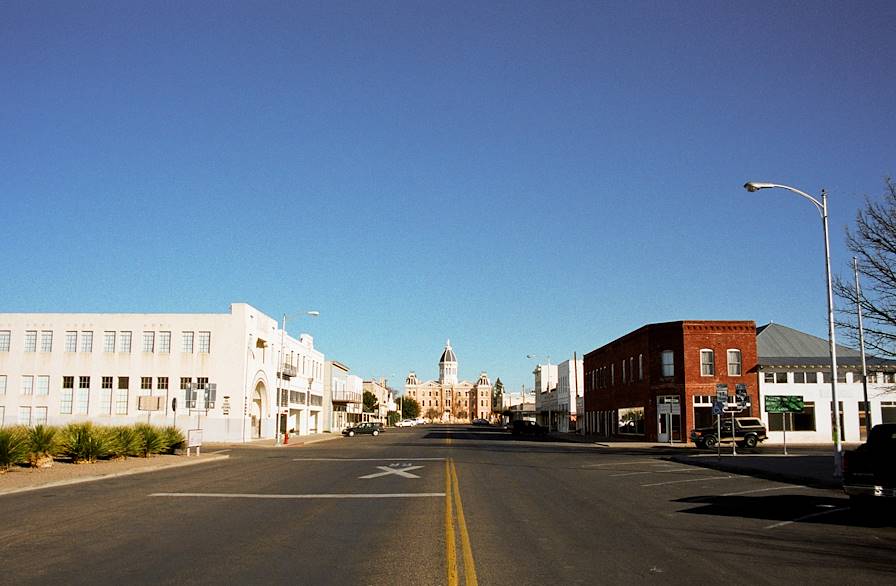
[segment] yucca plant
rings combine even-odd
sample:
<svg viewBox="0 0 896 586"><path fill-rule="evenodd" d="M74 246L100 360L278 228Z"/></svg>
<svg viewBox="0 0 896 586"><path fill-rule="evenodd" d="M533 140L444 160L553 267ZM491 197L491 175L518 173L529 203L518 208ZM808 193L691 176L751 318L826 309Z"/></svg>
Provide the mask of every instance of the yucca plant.
<svg viewBox="0 0 896 586"><path fill-rule="evenodd" d="M174 453L175 450L183 448L186 439L182 431L175 426L171 425L162 429L162 432L166 446L164 450L167 453Z"/></svg>
<svg viewBox="0 0 896 586"><path fill-rule="evenodd" d="M61 430L59 444L59 453L70 458L76 463L94 462L100 458L107 457L110 452L110 439L106 429L95 426L89 422L73 423L68 425Z"/></svg>
<svg viewBox="0 0 896 586"><path fill-rule="evenodd" d="M147 457L152 454L159 454L166 450L167 446L163 432L159 427L144 423L138 423L133 426L138 437L139 453L142 457Z"/></svg>
<svg viewBox="0 0 896 586"><path fill-rule="evenodd" d="M31 467L43 468L52 466L54 457L57 447L57 438L58 430L59 429L41 424L28 429L27 434L28 460Z"/></svg>
<svg viewBox="0 0 896 586"><path fill-rule="evenodd" d="M108 429L109 443L109 456L113 458L123 458L129 456L136 456L141 454L141 441L140 436L133 426L116 426Z"/></svg>
<svg viewBox="0 0 896 586"><path fill-rule="evenodd" d="M26 429L19 427L11 427L9 428L0 428L0 471L4 472L8 470L13 466L25 461L28 453L27 436Z"/></svg>

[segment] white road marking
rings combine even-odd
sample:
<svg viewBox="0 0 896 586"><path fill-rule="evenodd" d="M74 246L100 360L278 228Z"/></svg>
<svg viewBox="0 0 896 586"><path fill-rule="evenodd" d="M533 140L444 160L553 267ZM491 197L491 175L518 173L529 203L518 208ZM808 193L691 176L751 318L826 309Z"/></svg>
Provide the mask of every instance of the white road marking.
<svg viewBox="0 0 896 586"><path fill-rule="evenodd" d="M772 529L784 526L805 520L837 512L849 510L849 507L843 508L836 508L818 512L802 516L793 520L776 523L765 527L765 529Z"/></svg>
<svg viewBox="0 0 896 586"><path fill-rule="evenodd" d="M592 468L608 466L626 465L635 464L646 464L648 463L657 464L657 460L637 460L639 461L617 462L608 463L592 464L586 464L581 467L586 468Z"/></svg>
<svg viewBox="0 0 896 586"><path fill-rule="evenodd" d="M789 485L787 486L782 486L766 488L735 492L722 494L721 496L733 496L753 493L771 491L791 489L806 489L807 487L796 485Z"/></svg>
<svg viewBox="0 0 896 586"><path fill-rule="evenodd" d="M652 474L674 473L683 472L689 472L696 471L696 469L692 467L682 468L667 470L654 470L648 471L634 472L615 474L610 475L610 477L621 477L637 475Z"/></svg>
<svg viewBox="0 0 896 586"><path fill-rule="evenodd" d="M439 493L368 493L352 494L348 493L342 494L268 494L246 493L151 493L149 497L176 497L199 498L232 498L255 499L370 499L393 498L422 498L445 497L445 492Z"/></svg>
<svg viewBox="0 0 896 586"><path fill-rule="evenodd" d="M446 458L436 457L429 458L296 458L291 461L308 461L331 462L375 462L388 461L392 462L399 461L444 461Z"/></svg>
<svg viewBox="0 0 896 586"><path fill-rule="evenodd" d="M423 468L423 466L405 466L401 467L393 466L376 466L381 472L358 477L361 479L369 479L391 475L397 475L406 478L413 478L417 479L420 478L418 475L412 474L408 471Z"/></svg>
<svg viewBox="0 0 896 586"><path fill-rule="evenodd" d="M730 475L729 476L703 477L692 479L669 481L656 483L646 484L640 485L643 487L649 487L680 483L695 482L710 480L716 480L729 479L736 478L736 476Z"/></svg>

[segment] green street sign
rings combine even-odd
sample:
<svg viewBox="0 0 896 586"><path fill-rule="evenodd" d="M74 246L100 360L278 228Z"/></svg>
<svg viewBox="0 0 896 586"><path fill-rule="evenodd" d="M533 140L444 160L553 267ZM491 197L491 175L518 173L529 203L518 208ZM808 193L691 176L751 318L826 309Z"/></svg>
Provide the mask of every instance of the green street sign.
<svg viewBox="0 0 896 586"><path fill-rule="evenodd" d="M793 396L767 395L765 398L765 411L768 413L777 413L800 412L804 411L804 403L803 396Z"/></svg>

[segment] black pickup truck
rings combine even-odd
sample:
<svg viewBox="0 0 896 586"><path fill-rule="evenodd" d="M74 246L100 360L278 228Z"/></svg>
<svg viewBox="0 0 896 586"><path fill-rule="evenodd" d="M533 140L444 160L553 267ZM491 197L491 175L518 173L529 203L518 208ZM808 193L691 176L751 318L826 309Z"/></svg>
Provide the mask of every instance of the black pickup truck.
<svg viewBox="0 0 896 586"><path fill-rule="evenodd" d="M690 438L698 448L715 448L718 443L729 443L733 440L741 447L754 448L762 441L767 440L767 432L763 423L759 418L751 417L735 418L735 433L732 435L731 418L723 418L721 424L721 440L719 436L717 426L701 427L691 431Z"/></svg>
<svg viewBox="0 0 896 586"><path fill-rule="evenodd" d="M896 423L874 425L871 430L866 442L854 450L846 451L843 455L843 487L850 500L860 504L869 503L871 498L879 497L891 503L896 502Z"/></svg>

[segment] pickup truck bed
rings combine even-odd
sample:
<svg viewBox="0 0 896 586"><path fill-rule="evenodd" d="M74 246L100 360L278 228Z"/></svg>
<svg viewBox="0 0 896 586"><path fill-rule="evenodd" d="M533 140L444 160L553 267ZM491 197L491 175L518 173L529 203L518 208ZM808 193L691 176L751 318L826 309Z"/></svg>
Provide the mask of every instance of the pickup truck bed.
<svg viewBox="0 0 896 586"><path fill-rule="evenodd" d="M843 466L843 489L853 499L873 498L896 499L896 424L881 424L873 427L866 443L853 450L844 453Z"/></svg>

